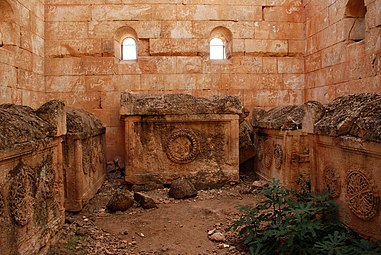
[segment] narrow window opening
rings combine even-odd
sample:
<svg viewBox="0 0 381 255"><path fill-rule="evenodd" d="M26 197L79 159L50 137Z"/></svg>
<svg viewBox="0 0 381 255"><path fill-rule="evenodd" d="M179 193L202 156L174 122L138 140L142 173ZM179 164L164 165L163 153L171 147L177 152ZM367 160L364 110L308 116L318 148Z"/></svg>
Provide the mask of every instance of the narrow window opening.
<svg viewBox="0 0 381 255"><path fill-rule="evenodd" d="M226 59L226 54L225 45L223 41L219 38L213 38L210 42L210 59L213 60L221 60Z"/></svg>
<svg viewBox="0 0 381 255"><path fill-rule="evenodd" d="M126 37L122 42L122 50L121 48L122 54L122 60L136 60L137 58L137 49L136 42L133 38L129 37Z"/></svg>

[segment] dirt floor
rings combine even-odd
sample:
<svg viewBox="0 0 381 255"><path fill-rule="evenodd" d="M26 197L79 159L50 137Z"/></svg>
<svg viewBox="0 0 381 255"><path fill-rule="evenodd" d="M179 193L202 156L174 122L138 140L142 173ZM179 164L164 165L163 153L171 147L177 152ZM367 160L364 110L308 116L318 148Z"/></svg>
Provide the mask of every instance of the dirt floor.
<svg viewBox="0 0 381 255"><path fill-rule="evenodd" d="M136 204L125 212L107 213L106 205L112 195L119 189L124 190L128 189L121 178L109 178L98 193L79 214L67 213L66 220L61 239L50 250L48 254L53 255L86 254L86 255L97 254L115 255L120 254L233 254L246 254L245 249L237 235L226 230L240 215L237 207L245 205L254 205L258 200L258 196L249 191L253 180L244 175L239 185L230 185L217 189L199 191L197 197L179 200L172 199L167 196L168 188L158 189L144 192L157 202L158 208L150 209L143 209ZM215 233L222 233L225 241L213 241L209 238Z"/></svg>

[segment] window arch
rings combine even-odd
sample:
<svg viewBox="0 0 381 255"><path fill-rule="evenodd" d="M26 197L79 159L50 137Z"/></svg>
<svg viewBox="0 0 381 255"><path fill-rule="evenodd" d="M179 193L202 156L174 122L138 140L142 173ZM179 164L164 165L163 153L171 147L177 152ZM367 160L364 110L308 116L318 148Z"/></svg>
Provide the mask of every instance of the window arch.
<svg viewBox="0 0 381 255"><path fill-rule="evenodd" d="M121 60L136 60L137 58L137 47L135 39L131 37L126 37L126 38L122 40L121 47Z"/></svg>
<svg viewBox="0 0 381 255"><path fill-rule="evenodd" d="M229 59L232 55L232 33L227 28L223 27L215 27L217 28L213 29L210 35L210 60L220 60Z"/></svg>
<svg viewBox="0 0 381 255"><path fill-rule="evenodd" d="M114 40L115 58L118 60L126 60L130 61L133 60L133 61L137 60L138 56L138 43L139 43L138 39L137 34L133 28L127 26L123 26L116 30L114 37L115 41Z"/></svg>

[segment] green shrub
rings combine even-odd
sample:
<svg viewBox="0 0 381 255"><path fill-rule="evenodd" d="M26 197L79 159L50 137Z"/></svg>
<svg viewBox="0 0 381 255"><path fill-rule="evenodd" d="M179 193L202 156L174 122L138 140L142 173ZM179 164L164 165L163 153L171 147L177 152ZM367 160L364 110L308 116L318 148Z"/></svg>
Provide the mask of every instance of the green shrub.
<svg viewBox="0 0 381 255"><path fill-rule="evenodd" d="M280 184L279 180L272 180L268 182L268 186L259 189L259 194L263 195L263 199L256 207L246 206L240 208L243 216L229 228L234 231L239 231L240 235L244 237L244 242L247 246L250 254L256 255L283 254L309 254L381 254L381 249L379 244L375 244L360 238L352 231L340 223L336 217L337 213L337 205L331 200L328 192L320 193L315 193L311 192L311 188L310 181L302 177L296 181L298 188L294 189L290 189Z"/></svg>

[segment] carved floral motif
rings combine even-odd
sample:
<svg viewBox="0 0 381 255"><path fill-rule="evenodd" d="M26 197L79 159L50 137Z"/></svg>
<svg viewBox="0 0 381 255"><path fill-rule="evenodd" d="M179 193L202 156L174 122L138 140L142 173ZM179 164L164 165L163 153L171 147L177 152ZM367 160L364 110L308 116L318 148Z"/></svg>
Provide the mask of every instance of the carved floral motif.
<svg viewBox="0 0 381 255"><path fill-rule="evenodd" d="M374 217L377 213L379 208L379 198L377 193L372 183L372 178L369 177L365 170L361 169L352 169L347 176L347 187L346 189L348 204L349 207L354 214L361 219L365 220L369 220Z"/></svg>
<svg viewBox="0 0 381 255"><path fill-rule="evenodd" d="M15 222L21 226L25 226L31 219L32 215L33 201L33 179L32 170L31 168L20 163L13 171L17 174L12 178L10 186L9 199L10 212Z"/></svg>
<svg viewBox="0 0 381 255"><path fill-rule="evenodd" d="M339 196L341 192L341 186L340 177L338 174L338 173L334 167L330 165L327 165L324 169L323 175L324 183L325 187L327 188L331 195L331 197L335 198L339 197Z"/></svg>
<svg viewBox="0 0 381 255"><path fill-rule="evenodd" d="M281 145L280 144L276 144L274 150L274 157L275 165L276 169L280 169L282 165L283 159L283 150Z"/></svg>
<svg viewBox="0 0 381 255"><path fill-rule="evenodd" d="M272 141L269 139L265 141L264 146L264 156L263 154L264 160L264 165L266 168L270 168L272 164L273 158L274 149L272 148L274 147Z"/></svg>
<svg viewBox="0 0 381 255"><path fill-rule="evenodd" d="M192 130L188 129L179 129L172 132L169 136L166 142L165 150L168 158L172 161L176 163L183 164L189 163L196 159L200 151L200 147L199 140L196 134Z"/></svg>

